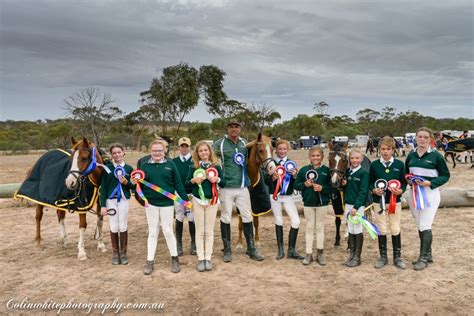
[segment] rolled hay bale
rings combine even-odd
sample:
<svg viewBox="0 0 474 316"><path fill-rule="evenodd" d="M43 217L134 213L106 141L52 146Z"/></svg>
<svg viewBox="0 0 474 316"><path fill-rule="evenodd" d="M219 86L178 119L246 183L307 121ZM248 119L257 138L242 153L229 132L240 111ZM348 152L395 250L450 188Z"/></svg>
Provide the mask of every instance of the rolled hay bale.
<svg viewBox="0 0 474 316"><path fill-rule="evenodd" d="M474 207L474 188L440 188L441 198L440 207ZM408 208L408 199L410 199L410 191L409 189L403 194L402 199L402 207Z"/></svg>
<svg viewBox="0 0 474 316"><path fill-rule="evenodd" d="M9 184L0 184L0 198L13 198L13 194L20 188L21 184L22 183L13 183Z"/></svg>

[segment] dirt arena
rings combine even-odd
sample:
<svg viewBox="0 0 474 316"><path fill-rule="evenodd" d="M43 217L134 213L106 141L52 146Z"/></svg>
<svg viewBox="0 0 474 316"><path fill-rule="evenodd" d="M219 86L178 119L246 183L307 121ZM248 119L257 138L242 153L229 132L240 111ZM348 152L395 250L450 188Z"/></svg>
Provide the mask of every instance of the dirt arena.
<svg viewBox="0 0 474 316"><path fill-rule="evenodd" d="M372 267L378 256L377 242L366 234L360 267L351 269L340 265L346 258L345 247L334 248L334 215L328 214L326 218L325 252L328 263L324 268L316 264L305 266L299 261L285 259L277 262L274 223L272 214L261 217L261 253L267 257L263 262L252 261L234 247L232 263L223 263L218 217L216 221L213 271L202 273L196 271L197 257L189 255L189 236L186 224L184 235L185 255L180 258L182 271L174 275L170 270L170 258L163 235L160 233L154 273L150 276L142 275L146 257L147 226L143 208L136 203L131 204L129 223L129 266L112 266L110 262L111 255L107 219L104 226L107 253L96 252L97 243L92 240L96 221L95 216L88 216L89 227L86 233L86 250L89 260L77 261L78 216L68 214L66 221L69 242L65 248L59 245L59 233L55 211L47 210L42 222L43 245L38 248L34 241L35 227L34 208L10 199L2 199L0 203L0 214L2 221L0 251L0 314L22 314L32 312L43 314L55 314L57 309L44 310L10 309L16 302L18 306L24 300L30 303L89 303L115 304L107 313L115 312L119 303L162 303L162 310L142 309L122 309L121 313L133 315L139 312L149 314L160 312L168 314L282 314L335 314L376 315L385 314L424 315L472 315L474 309L472 285L474 280L473 247L474 208L444 208L439 210L433 228L433 254L435 262L422 272L413 271L410 262L417 257L419 246L417 230L409 210L403 210L402 225L402 256L408 268L402 271L392 265L391 245L389 241L389 265L379 271ZM35 162L39 155L5 156L0 157L0 184L21 182L27 169ZM474 169L469 169L470 165L459 164L451 173L451 180L445 187L473 188ZM300 165L307 163L307 151L294 151L288 155ZM297 245L300 254L304 254L305 219L301 216L302 220ZM142 154L127 153L125 160L133 165ZM231 231L236 242L238 217L234 216ZM86 314L87 308L62 311L65 314ZM290 220L285 216L285 245ZM99 314L103 309L95 308L90 313Z"/></svg>

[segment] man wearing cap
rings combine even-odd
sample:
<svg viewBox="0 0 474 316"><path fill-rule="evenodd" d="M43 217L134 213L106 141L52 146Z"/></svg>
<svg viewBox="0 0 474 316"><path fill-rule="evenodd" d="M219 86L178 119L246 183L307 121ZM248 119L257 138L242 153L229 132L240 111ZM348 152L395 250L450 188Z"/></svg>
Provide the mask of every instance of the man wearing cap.
<svg viewBox="0 0 474 316"><path fill-rule="evenodd" d="M250 182L247 174L244 174L243 164L246 164L248 154L246 146L246 140L240 137L241 129L241 123L235 120L230 120L227 125L227 135L214 142L213 149L220 158L226 184L226 188L221 189L220 197L221 203L221 235L224 246L224 262L231 262L232 258L231 253L231 230L232 208L234 202L238 209L242 218L244 235L247 243L247 254L252 260L260 261L265 258L258 253L254 243L254 235L252 223L250 196L247 186Z"/></svg>
<svg viewBox="0 0 474 316"><path fill-rule="evenodd" d="M175 224L178 255L182 257L183 253L182 239L183 227L183 223L186 216L188 218L189 230L191 238L191 242L190 251L191 255L196 255L195 232L195 225L193 216L190 209L183 205L175 202L176 223ZM173 161L178 169L182 184L184 187L190 167L193 163L190 151L191 147L191 140L187 137L183 137L178 140L178 144L180 153Z"/></svg>

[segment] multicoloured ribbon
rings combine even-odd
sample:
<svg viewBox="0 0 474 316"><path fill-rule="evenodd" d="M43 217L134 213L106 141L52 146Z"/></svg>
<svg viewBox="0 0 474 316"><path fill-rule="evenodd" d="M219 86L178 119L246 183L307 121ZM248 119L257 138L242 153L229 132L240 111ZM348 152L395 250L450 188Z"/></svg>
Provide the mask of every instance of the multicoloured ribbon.
<svg viewBox="0 0 474 316"><path fill-rule="evenodd" d="M417 180L422 182L427 180L422 177L411 174L406 174L405 177L408 183L412 184L412 205L414 205L416 210L421 210L430 207L430 205L426 195L425 188L417 183Z"/></svg>
<svg viewBox="0 0 474 316"><path fill-rule="evenodd" d="M213 205L217 203L218 201L218 195L217 184L218 183L214 182L212 184L211 182L212 188L212 196L210 204ZM206 174L207 178L214 177L218 176L218 171L217 169L213 167L208 167L210 168L206 169Z"/></svg>
<svg viewBox="0 0 474 316"><path fill-rule="evenodd" d="M372 223L364 216L359 213L357 213L353 216L350 215L349 211L346 216L348 222L355 225L360 224L367 230L369 234L372 239L376 239L378 237L377 236L381 235L379 229L376 225Z"/></svg>
<svg viewBox="0 0 474 316"><path fill-rule="evenodd" d="M117 180L117 184L115 188L111 194L110 193L109 199L116 198L117 198L117 202L120 202L122 197L122 193L121 186L120 178L121 176L125 176L126 172L125 168L119 165L117 166L116 166L113 172L114 175Z"/></svg>
<svg viewBox="0 0 474 316"><path fill-rule="evenodd" d="M283 180L285 176L286 171L285 167L280 165L281 166L277 166L275 171L277 176L278 176L277 181L273 195L273 199L276 201L278 199L278 195L281 193L279 192L282 185Z"/></svg>
<svg viewBox="0 0 474 316"><path fill-rule="evenodd" d="M200 168L194 171L193 176L195 178L199 178L205 180L206 178L206 172L204 169ZM207 202L208 200L205 196L205 194L203 190L202 183L199 183L198 185L198 189L199 197L203 202Z"/></svg>
<svg viewBox="0 0 474 316"><path fill-rule="evenodd" d="M281 192L282 195L285 195L288 189L289 185L291 181L292 176L293 176L290 171L297 168L296 162L295 162L291 160L287 160L284 164L283 166L285 167L285 175L283 181Z"/></svg>
<svg viewBox="0 0 474 316"><path fill-rule="evenodd" d="M390 194L389 208L388 213L391 214L395 214L396 208L396 196L393 190L397 190L401 188L401 183L400 181L396 179L391 179L393 180L388 181L388 190L390 191L391 195Z"/></svg>
<svg viewBox="0 0 474 316"><path fill-rule="evenodd" d="M136 183L136 192L139 196L144 202L144 206L147 208L149 204L147 199L143 193L143 192L140 185L140 181L145 179L145 174L142 170L138 169L135 170L131 172L131 178L135 179L139 182Z"/></svg>
<svg viewBox="0 0 474 316"><path fill-rule="evenodd" d="M233 157L233 162L237 165L241 166L242 168L242 182L241 186L242 188L245 187L246 169L246 165L245 158L243 154L239 152L236 152Z"/></svg>
<svg viewBox="0 0 474 316"><path fill-rule="evenodd" d="M379 179L375 181L375 188L381 189L383 192L381 196L380 203L380 209L379 214L382 214L386 209L385 193L388 187L388 183L387 180L383 179Z"/></svg>

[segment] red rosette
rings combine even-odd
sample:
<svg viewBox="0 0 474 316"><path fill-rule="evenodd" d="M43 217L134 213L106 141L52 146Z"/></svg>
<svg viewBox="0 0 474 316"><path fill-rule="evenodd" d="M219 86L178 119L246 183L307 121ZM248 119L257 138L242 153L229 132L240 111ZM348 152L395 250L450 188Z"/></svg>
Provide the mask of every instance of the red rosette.
<svg viewBox="0 0 474 316"><path fill-rule="evenodd" d="M212 185L212 198L210 204L212 205L216 204L218 200L218 196L217 183L215 182L210 184ZM210 168L206 169L206 176L207 178L211 177L215 177L218 176L218 171L217 169L213 167L208 167Z"/></svg>
<svg viewBox="0 0 474 316"><path fill-rule="evenodd" d="M396 196L392 191L395 189L400 189L401 187L401 183L399 180L395 179L388 181L388 190L391 192L389 206L389 214L395 214L396 206Z"/></svg>
<svg viewBox="0 0 474 316"><path fill-rule="evenodd" d="M278 176L277 182L273 195L273 199L276 201L278 198L278 194L282 185L284 177L286 173L286 169L285 167L280 165L281 166L277 166L275 171Z"/></svg>

